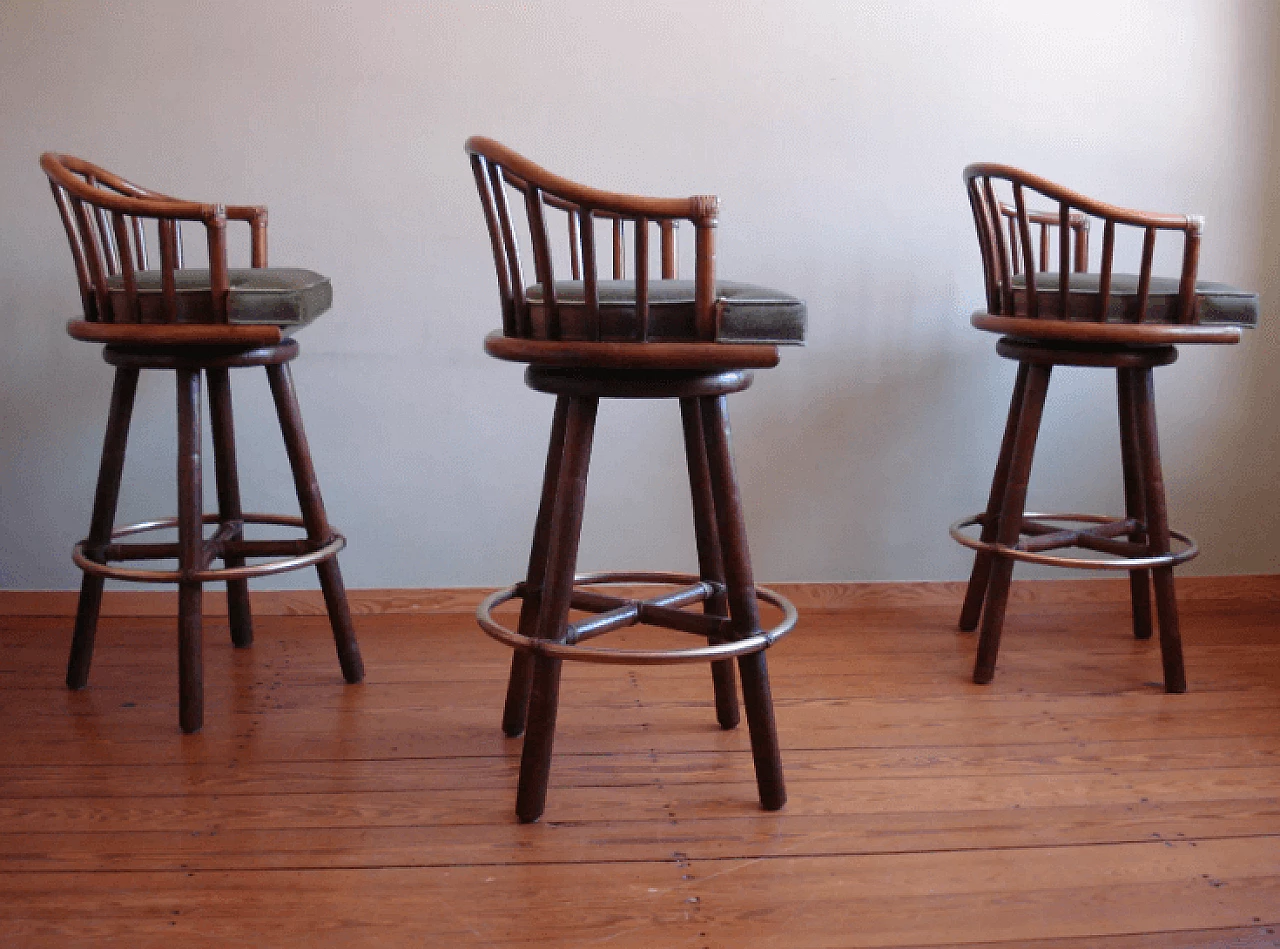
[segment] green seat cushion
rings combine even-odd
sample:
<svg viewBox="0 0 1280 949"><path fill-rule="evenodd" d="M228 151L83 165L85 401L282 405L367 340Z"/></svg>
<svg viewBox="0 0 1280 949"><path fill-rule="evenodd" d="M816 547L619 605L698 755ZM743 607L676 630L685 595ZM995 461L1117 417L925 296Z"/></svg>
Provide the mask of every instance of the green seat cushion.
<svg viewBox="0 0 1280 949"><path fill-rule="evenodd" d="M807 312L805 302L783 292L749 284L725 281L716 283L716 306L719 312L717 342L736 343L803 344L806 332ZM694 281L685 280L656 280L649 282L649 341L697 341L694 304ZM634 280L603 280L598 282L601 340L627 341L640 339L640 327L635 304L636 292ZM582 281L557 281L555 285L563 339L590 339ZM526 291L534 338L547 338L546 315L541 286L536 283Z"/></svg>
<svg viewBox="0 0 1280 949"><path fill-rule="evenodd" d="M1228 324L1249 327L1256 326L1259 316L1259 301L1256 293L1213 282L1197 282L1195 289L1197 300L1197 322L1203 324ZM1138 275L1117 273L1113 276L1104 322L1115 323L1132 322L1138 312ZM1070 273L1068 319L1096 321L1100 276L1096 273ZM1174 323L1177 312L1179 279L1166 277L1151 277L1145 323ZM1040 316L1060 317L1059 276L1057 272L1042 272L1034 275ZM1017 275L1012 278L1016 315L1026 316L1026 275Z"/></svg>
<svg viewBox="0 0 1280 949"><path fill-rule="evenodd" d="M328 278L308 270L293 268L229 269L228 323L237 324L273 324L288 332L306 326L331 307L332 289ZM218 323L213 311L209 271L205 269L183 269L175 272L176 323ZM145 270L136 273L141 323L168 322L163 310L160 270ZM132 322L137 318L129 311L121 275L108 278L108 287L115 322Z"/></svg>

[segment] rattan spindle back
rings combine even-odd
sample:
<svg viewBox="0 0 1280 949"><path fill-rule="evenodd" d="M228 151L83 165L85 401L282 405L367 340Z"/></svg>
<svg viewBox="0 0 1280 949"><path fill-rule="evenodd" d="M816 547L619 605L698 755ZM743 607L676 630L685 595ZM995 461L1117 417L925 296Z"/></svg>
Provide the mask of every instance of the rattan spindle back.
<svg viewBox="0 0 1280 949"><path fill-rule="evenodd" d="M1175 231L1183 233L1183 253L1174 323L1187 325L1197 323L1195 289L1202 222L1201 217L1142 212L1109 205L1010 166L983 163L968 166L964 173L982 256L989 314L1010 317L1016 316L1013 277L1024 276L1027 318L1042 318L1037 291L1037 273L1049 272L1051 233L1058 235L1058 316L1076 312L1068 305L1071 290L1067 272L1085 273L1089 268L1088 237L1092 218L1104 223L1095 320L1102 323L1108 310L1112 287L1117 225L1140 229L1143 233L1136 306L1129 320L1140 324L1146 322L1157 231ZM1029 209L1027 191L1057 206L1055 211ZM1012 205L998 197L996 182L1005 182L1013 197ZM1032 226L1038 228L1038 243L1032 241Z"/></svg>
<svg viewBox="0 0 1280 949"><path fill-rule="evenodd" d="M553 340L561 338L554 257L545 208L552 208L567 215L571 279L583 281L583 298L591 340L600 340L600 305L596 221L611 221L612 279L626 279L626 233L631 232L636 311L641 343L649 338L650 258L650 229L655 224L658 232L661 280L678 278L678 222L690 221L695 229L695 315L698 339L710 342L716 338L715 285L715 232L719 202L712 196L669 199L655 198L599 191L556 176L496 142L482 137L473 137L466 143L491 240L502 304L504 335L529 338L533 332L510 196L516 194L525 205L535 277L547 315L547 337Z"/></svg>
<svg viewBox="0 0 1280 949"><path fill-rule="evenodd" d="M226 234L227 220L246 221L251 229L251 267L267 266L267 213L264 207L195 203L146 190L87 161L55 153L45 153L39 161L48 178L70 245L83 302L85 321L141 323L137 272L149 269L152 262L144 221L155 220L162 294L161 323L178 323L175 273L184 267L181 221L200 222L206 230L213 314L225 324L229 285ZM126 301L123 314L111 305L109 279L117 276Z"/></svg>

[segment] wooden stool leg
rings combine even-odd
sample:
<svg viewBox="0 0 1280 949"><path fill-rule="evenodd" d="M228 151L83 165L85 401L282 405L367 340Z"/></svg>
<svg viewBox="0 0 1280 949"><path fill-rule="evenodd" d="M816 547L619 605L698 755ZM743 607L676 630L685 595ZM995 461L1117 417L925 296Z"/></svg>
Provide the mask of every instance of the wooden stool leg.
<svg viewBox="0 0 1280 949"><path fill-rule="evenodd" d="M980 538L983 543L993 543L997 535L1001 506L1007 487L1010 463L1027 383L1028 363L1019 363L1006 425L993 478ZM968 633L977 628L986 596L992 563L995 558L988 552L978 551L975 557L959 621L959 628Z"/></svg>
<svg viewBox="0 0 1280 949"><path fill-rule="evenodd" d="M759 630L758 610L744 519L731 451L731 434L725 396L706 396L699 399L706 446L707 460L727 587L729 611L733 632L739 637L751 636ZM767 810L777 810L786 803L786 793L765 655L760 651L739 658L739 670L761 805Z"/></svg>
<svg viewBox="0 0 1280 949"><path fill-rule="evenodd" d="M681 398L680 405L687 462L690 482L694 524L700 576L704 580L724 585L725 579L722 554L716 524L715 506L709 473L703 425L697 399ZM737 685L733 660L723 660L711 663L717 718L722 729L733 729L739 724L740 716L736 695ZM728 617L727 596L720 594L704 602L704 613ZM709 637L709 643L714 645L722 641Z"/></svg>
<svg viewBox="0 0 1280 949"><path fill-rule="evenodd" d="M266 370L276 407L285 446L293 474L296 492L309 540L316 544L326 542L332 535L314 469L288 364L282 363L267 366ZM363 679L364 669L352 622L339 566L335 557L316 566L326 605L344 678L347 683L357 683Z"/></svg>
<svg viewBox="0 0 1280 949"><path fill-rule="evenodd" d="M1155 555L1166 554L1171 549L1164 487L1157 432L1152 369L1132 370L1129 377L1137 426L1137 440L1142 469L1149 553ZM1172 567L1156 567L1151 571L1158 617L1165 690L1170 693L1182 693L1187 691Z"/></svg>
<svg viewBox="0 0 1280 949"><path fill-rule="evenodd" d="M214 455L220 526L230 522L240 522L243 516L238 479L229 371L224 368L208 368L206 372ZM226 590L231 637L235 648L246 648L254 642L247 580L226 580ZM243 567L246 559L240 555L223 557L225 565L230 568ZM238 541L243 538L243 528L235 531L229 539Z"/></svg>
<svg viewBox="0 0 1280 949"><path fill-rule="evenodd" d="M1130 379L1133 370L1119 368L1117 372L1117 384L1123 477L1127 517L1145 525L1146 520L1142 472L1138 443L1138 432ZM1149 639L1152 635L1152 624L1148 569L1129 570L1131 594L1133 631L1137 639ZM1132 543L1146 544L1146 530L1141 529L1127 535Z"/></svg>
<svg viewBox="0 0 1280 949"><path fill-rule="evenodd" d="M517 631L527 637L535 637L546 569L550 527L564 449L569 400L567 396L558 396L554 411L541 496L530 554ZM513 652L502 724L503 732L510 737L518 737L525 729L534 662L533 654L523 649Z"/></svg>
<svg viewBox="0 0 1280 949"><path fill-rule="evenodd" d="M88 539L89 547L110 543L118 500L130 424L139 373L137 368L120 367L116 370L107 422ZM82 581L66 678L66 685L75 691L87 685L105 578L86 573Z"/></svg>
<svg viewBox="0 0 1280 949"><path fill-rule="evenodd" d="M1018 543L1035 446L1052 367L1042 364L1032 364L1027 367L1025 385L1012 452L1009 459L1007 481L1000 508L996 543L1010 547ZM993 556L991 565L978 650L973 677L974 683L985 684L993 678L1014 562L1010 557Z"/></svg>
<svg viewBox="0 0 1280 949"><path fill-rule="evenodd" d="M203 542L202 519L201 395L199 370L179 368L176 372L177 386L178 448L177 453L179 569L184 577L202 568ZM178 609L180 724L185 733L199 732L203 722L202 617L201 582L183 579L178 584L179 602Z"/></svg>
<svg viewBox="0 0 1280 949"><path fill-rule="evenodd" d="M598 400L594 397L568 397L563 454L548 531L546 565L536 634L539 639L558 639L563 637L570 607ZM526 823L538 820L544 811L554 740L562 660L537 655L534 659L527 728L523 746L516 809L519 820Z"/></svg>

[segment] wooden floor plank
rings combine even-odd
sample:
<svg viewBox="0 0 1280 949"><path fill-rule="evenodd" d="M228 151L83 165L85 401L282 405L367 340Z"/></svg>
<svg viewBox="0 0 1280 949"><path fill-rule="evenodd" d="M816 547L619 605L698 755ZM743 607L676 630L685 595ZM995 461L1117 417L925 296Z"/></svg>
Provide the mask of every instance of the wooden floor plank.
<svg viewBox="0 0 1280 949"><path fill-rule="evenodd" d="M1127 805L1137 807L1198 801L1221 804L1228 801L1273 802L1280 798L1280 768L1259 768L1082 775L1028 775L1013 783L1004 776L925 778L792 780L791 797L800 813L830 815L909 812L930 813L1028 808ZM121 798L51 796L0 800L0 827L35 826L58 832L90 831L113 822L152 829L185 827L194 819L228 827L454 824L492 822L506 811L489 799L503 797L508 787L432 787L396 792L211 795L193 807L190 795L137 795L124 804ZM676 808L683 819L739 816L754 809L750 761L738 755L726 764L722 779L698 784L666 784L657 774L627 786L600 786L582 778L583 768L569 773L553 771L557 805L548 809L548 819L599 821L648 809L661 818Z"/></svg>
<svg viewBox="0 0 1280 949"><path fill-rule="evenodd" d="M6 800L70 796L99 797L135 797L197 792L222 796L269 793L353 793L510 786L518 767L519 740L511 739L501 755L374 759L361 757L308 761L255 759L248 770L234 759L206 758L184 763L96 764L0 764L0 783ZM1108 774L1274 767L1280 764L1280 735L1181 740L1065 742L1009 746L917 746L858 749L855 755L842 748L788 750L786 762L790 781L871 778L893 779L989 776ZM554 774L570 786L630 786L658 779L667 785L713 784L739 774L742 765L735 753L711 752L678 753L658 748L650 753L560 754ZM146 771L146 787L139 786L140 770Z"/></svg>
<svg viewBox="0 0 1280 949"><path fill-rule="evenodd" d="M539 835L499 832L512 818L510 790L473 795L474 804L465 815L401 802L372 801L362 807L332 808L325 802L283 802L274 806L161 810L160 814L141 804L127 820L113 814L95 827L87 818L103 812L82 811L78 823L50 821L42 832L8 832L0 837L0 864L8 871L138 871L307 869L361 866L435 867L488 865L661 861L680 854L692 859L721 859L1024 850L1049 845L1076 847L1172 840L1269 839L1280 848L1280 800L1203 800L1187 802L1032 806L1001 810L989 808L761 816L745 797L745 785L739 813L713 817L686 815L686 802L664 797L659 789L620 800L608 794L591 799L565 790L560 815L577 805L568 818L548 814Z"/></svg>
<svg viewBox="0 0 1280 949"><path fill-rule="evenodd" d="M1021 949L1280 949L1280 927L1256 925L1254 926L1118 935L1104 935L1079 938L1045 939L956 944L928 947L928 949L958 949L961 944L967 949L1011 949L1014 945Z"/></svg>
<svg viewBox="0 0 1280 949"><path fill-rule="evenodd" d="M674 861L594 865L586 887L578 865L272 871L251 875L218 872L132 873L122 882L107 874L0 874L0 938L33 947L75 944L149 946L197 945L450 946L521 946L550 945L699 946L696 909L682 887L683 868Z"/></svg>
<svg viewBox="0 0 1280 949"><path fill-rule="evenodd" d="M1280 882L1274 840L1245 840L1124 844L1064 850L1053 848L1018 851L770 859L692 864L694 891L707 925L728 928L749 924L755 936L751 943L758 946L910 946L935 944L951 933L962 933L976 941L1092 936L1234 925L1242 919L1273 925L1280 921ZM767 912L753 912L753 904L768 906Z"/></svg>
<svg viewBox="0 0 1280 949"><path fill-rule="evenodd" d="M318 943L376 933L391 944L506 945L549 944L555 944L692 945L703 932L737 933L754 946L900 946L937 944L949 934L964 933L979 941L1093 936L1228 926L1244 918L1270 927L1280 921L1280 879L1268 841L1233 840L983 853L946 853L712 861L685 860L593 864L585 887L580 865L271 871L251 874L204 871L158 873L25 873L0 876L0 935L34 945L39 940L103 940L124 931L139 945L166 934L185 943L211 937L270 945L297 935L300 920Z"/></svg>

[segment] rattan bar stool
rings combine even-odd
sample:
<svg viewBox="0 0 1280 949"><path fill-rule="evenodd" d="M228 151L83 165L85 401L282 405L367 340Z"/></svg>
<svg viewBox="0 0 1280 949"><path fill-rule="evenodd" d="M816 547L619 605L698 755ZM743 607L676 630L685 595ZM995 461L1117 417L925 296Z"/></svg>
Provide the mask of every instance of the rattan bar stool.
<svg viewBox="0 0 1280 949"><path fill-rule="evenodd" d="M490 235L502 301L503 329L486 337L485 348L495 358L528 364L525 380L532 389L557 396L547 461L526 580L487 598L477 611L485 632L514 649L502 728L513 738L525 731L516 809L520 821L536 821L544 811L558 705L561 664L564 660L640 664L711 662L718 722L726 730L739 724L734 661L741 679L760 800L766 810L783 807L786 796L764 650L795 625L797 612L782 596L754 584L743 514L731 454L726 396L749 387L753 370L778 364L778 343L800 343L805 331L805 304L776 290L715 280L714 245L717 205L715 198L655 199L598 191L555 176L494 141L474 137L466 143ZM664 573L574 574L597 407L601 398L679 400L691 487L699 576ZM680 631L705 639L705 645L669 650L613 649L585 644L593 638L637 623ZM695 281L677 280L676 224L691 221L695 232ZM557 214L566 222L571 280L557 280L547 221ZM519 253L520 218L511 207L522 202L536 278L526 283ZM496 621L492 609L513 598L522 601L516 631ZM598 227L612 246L612 280L598 279ZM605 590L617 584L672 589L643 599ZM780 608L782 617L770 630L761 629L758 599ZM650 279L650 225L657 225L661 279ZM571 608L591 615L571 624ZM628 255L635 261L631 278L625 274Z"/></svg>
<svg viewBox="0 0 1280 949"><path fill-rule="evenodd" d="M1257 294L1196 280L1202 221L1199 217L1139 212L1105 204L1020 170L997 164L974 164L964 170L983 261L988 309L972 315L974 327L1001 335L996 353L1018 363L1013 398L985 512L959 521L950 528L954 539L977 551L958 625L967 632L982 624L973 678L980 685L993 679L1014 562L1129 572L1134 635L1140 640L1152 637L1151 585L1154 589L1165 690L1184 693L1186 684L1172 568L1193 558L1199 550L1190 537L1169 528L1155 414L1153 369L1174 363L1179 344L1235 344L1258 317ZM1123 516L1024 513L1031 465L1051 372L1056 365L1116 369L1121 451L1126 512ZM1178 278L1152 276L1156 237L1159 231L1181 232L1184 249ZM1137 274L1114 271L1118 227L1141 231L1141 260ZM1090 273L1088 237L1093 223L1104 223L1099 270ZM1027 191L1056 205L1052 211L1029 210ZM1079 557L1050 553L1071 547L1084 551Z"/></svg>
<svg viewBox="0 0 1280 949"><path fill-rule="evenodd" d="M89 535L74 547L73 560L84 571L66 682L77 690L87 684L105 579L178 585L179 719L183 732L197 732L203 725L202 584L217 581L226 583L231 636L235 647L251 646L253 635L247 580L313 566L318 572L345 681L355 683L363 679L363 668L336 556L346 541L328 522L304 431L289 364L298 354L297 342L283 334L304 326L329 308L332 290L326 277L304 270L266 267L266 208L198 204L150 192L83 160L48 152L41 159L69 239L83 302L84 319L69 321L68 331L75 339L104 344L103 356L115 374ZM115 528L114 523L138 378L143 370L171 370L176 376L178 425L178 516ZM230 369L265 367L301 509L301 517L242 511L232 416ZM201 376L207 380L219 513L202 513ZM251 269L227 268L226 222L243 220L251 226ZM207 233L208 267L184 268L181 222L200 222ZM276 525L302 535L277 539L245 539L245 524ZM125 538L176 527L177 542L141 542ZM120 565L120 563L177 560L176 570ZM149 234L158 250L158 267L150 260ZM217 526L205 537L205 524Z"/></svg>

